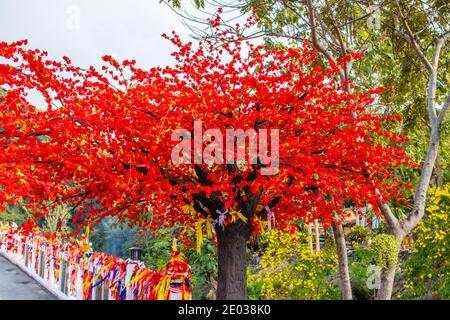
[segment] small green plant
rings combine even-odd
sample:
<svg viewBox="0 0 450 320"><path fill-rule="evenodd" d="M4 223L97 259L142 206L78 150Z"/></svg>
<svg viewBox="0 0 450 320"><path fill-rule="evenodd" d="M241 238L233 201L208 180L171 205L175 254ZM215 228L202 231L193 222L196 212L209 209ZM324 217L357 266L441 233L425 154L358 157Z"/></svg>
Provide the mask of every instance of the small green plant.
<svg viewBox="0 0 450 320"><path fill-rule="evenodd" d="M334 237L332 235L326 234L325 237L324 244L322 250L323 254L328 255L326 256L331 256L336 254L336 245Z"/></svg>
<svg viewBox="0 0 450 320"><path fill-rule="evenodd" d="M349 268L353 297L354 300L368 300L372 299L373 294L371 290L368 288L367 283L368 274L367 273L367 266L360 264L353 260Z"/></svg>
<svg viewBox="0 0 450 320"><path fill-rule="evenodd" d="M369 246L369 250L373 253L377 263L380 268L386 268L393 264L396 264L398 259L399 246L396 240L392 235L384 234L378 234L373 237L371 242Z"/></svg>
<svg viewBox="0 0 450 320"><path fill-rule="evenodd" d="M370 233L366 228L360 225L356 225L347 233L346 238L353 244L361 244L365 242L369 239Z"/></svg>
<svg viewBox="0 0 450 320"><path fill-rule="evenodd" d="M371 251L359 244L354 243L353 247L354 251L353 255L349 259L350 267L349 269L352 288L353 296L354 300L367 300L373 298L373 291L370 290L367 285L368 276L368 269L373 263L374 259L374 255Z"/></svg>
<svg viewBox="0 0 450 320"><path fill-rule="evenodd" d="M263 282L261 281L260 276L260 275L256 273L252 273L249 269L247 275L247 280L248 286L247 290L248 294L248 299L251 300L258 300L262 299L263 294L262 293Z"/></svg>

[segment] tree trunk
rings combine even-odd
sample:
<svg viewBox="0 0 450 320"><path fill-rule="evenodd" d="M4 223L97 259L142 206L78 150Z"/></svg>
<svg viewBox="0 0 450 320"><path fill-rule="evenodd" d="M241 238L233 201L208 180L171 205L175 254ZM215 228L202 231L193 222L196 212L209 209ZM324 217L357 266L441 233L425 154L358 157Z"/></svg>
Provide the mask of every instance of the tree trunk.
<svg viewBox="0 0 450 320"><path fill-rule="evenodd" d="M320 238L319 227L319 223L317 219L315 219L314 221L314 225L315 243L315 253L320 253L321 249L320 248Z"/></svg>
<svg viewBox="0 0 450 320"><path fill-rule="evenodd" d="M438 151L434 166L433 174L433 185L442 189L443 189L443 169L439 151Z"/></svg>
<svg viewBox="0 0 450 320"><path fill-rule="evenodd" d="M309 237L307 238L309 238L308 243L312 254L313 253L314 253L313 237L312 234L312 227L311 223L308 223L307 228L307 232Z"/></svg>
<svg viewBox="0 0 450 320"><path fill-rule="evenodd" d="M219 226L216 227L218 240L218 277L217 300L240 300L247 299L247 259L246 244L250 234L247 226L240 222L236 222L227 226L224 230Z"/></svg>
<svg viewBox="0 0 450 320"><path fill-rule="evenodd" d="M376 298L376 300L389 300L391 299L395 276L396 267L397 263L389 265L387 268L385 268L381 271L380 288L377 293Z"/></svg>
<svg viewBox="0 0 450 320"><path fill-rule="evenodd" d="M344 230L343 229L342 224L333 223L332 225L336 246L338 257L338 265L340 280L340 284L342 296L343 300L352 300L352 293L349 272L347 252L344 234Z"/></svg>

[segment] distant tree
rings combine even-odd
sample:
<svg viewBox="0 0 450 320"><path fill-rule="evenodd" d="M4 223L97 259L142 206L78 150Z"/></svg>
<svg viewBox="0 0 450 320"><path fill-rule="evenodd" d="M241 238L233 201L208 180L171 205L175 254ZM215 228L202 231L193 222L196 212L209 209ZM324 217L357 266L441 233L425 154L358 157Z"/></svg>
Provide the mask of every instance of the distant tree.
<svg viewBox="0 0 450 320"><path fill-rule="evenodd" d="M44 221L43 230L53 233L54 232L67 233L71 231L68 225L68 222L70 218L70 211L68 205L59 205L54 208L45 216Z"/></svg>

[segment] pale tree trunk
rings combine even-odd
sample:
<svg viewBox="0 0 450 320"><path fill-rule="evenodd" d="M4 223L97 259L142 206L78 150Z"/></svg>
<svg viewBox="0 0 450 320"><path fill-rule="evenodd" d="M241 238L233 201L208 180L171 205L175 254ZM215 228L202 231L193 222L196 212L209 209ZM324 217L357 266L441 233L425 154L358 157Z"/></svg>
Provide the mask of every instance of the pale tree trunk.
<svg viewBox="0 0 450 320"><path fill-rule="evenodd" d="M429 145L425 159L423 163L420 177L414 197L413 207L407 216L403 221L399 221L393 214L388 205L379 200L378 204L387 222L390 229L390 233L395 237L400 246L405 236L413 230L422 219L425 213L426 197L433 171L439 151L440 135L440 128L450 104L450 95L447 96L438 116L436 110L436 96L437 74L440 53L446 41L450 36L450 32L444 33L437 41L431 62L422 51L416 40L414 35L408 24L398 1L395 1L407 35L396 29L396 34L402 37L408 41L427 70L429 78L427 92L427 110L431 128ZM391 266L390 268L381 274L381 288L379 289L377 299L382 299L386 300L391 298L395 275L395 266Z"/></svg>
<svg viewBox="0 0 450 320"><path fill-rule="evenodd" d="M439 152L438 152L436 160L435 165L433 172L433 183L435 187L440 187L438 188L443 189L443 170L442 163Z"/></svg>
<svg viewBox="0 0 450 320"><path fill-rule="evenodd" d="M426 197L436 160L438 156L440 139L440 128L450 104L450 95L447 96L438 115L436 111L436 93L438 64L441 51L445 43L450 36L450 31L445 32L442 36L438 38L433 53L432 60L428 60L417 41L414 34L409 25L398 0L396 2L399 17L403 24L406 34L396 27L395 34L407 40L425 67L428 73L427 102L427 110L431 128L429 144L414 197L413 207L406 217L403 221L399 221L392 212L387 204L380 200L378 204L386 220L390 230L390 234L394 236L400 246L405 236L413 230L422 219L425 213ZM381 285L376 298L380 300L386 300L391 299L395 276L395 270L396 266L391 266L381 274Z"/></svg>
<svg viewBox="0 0 450 320"><path fill-rule="evenodd" d="M406 235L411 232L416 225L421 221L425 212L426 195L431 178L434 164L437 156L439 144L439 128L434 126L433 126L431 131L429 147L422 169L414 199L414 203L413 208L404 221L399 221L391 211L387 204L378 203L385 217L390 229L389 231L396 239L400 247ZM381 272L381 285L376 298L378 300L387 300L391 299L394 282L396 265L392 265L386 272Z"/></svg>
<svg viewBox="0 0 450 320"><path fill-rule="evenodd" d="M344 233L343 230L342 225L333 224L333 228L339 262L340 285L343 299L350 300L352 299L352 293L348 267L348 259ZM309 23L311 30L311 36L313 47L317 49L317 51L324 55L328 61L336 62L332 52L319 42L317 35L316 15L314 9L312 0L307 0L305 1ZM347 49L345 45L340 31L335 20L332 16L334 30L336 33L338 39L334 39L334 44L338 43L340 48L341 54L346 55ZM338 72L341 83L345 83L349 78L350 71L352 66L352 62L344 62L344 68ZM349 84L345 84L344 90L350 92ZM356 113L352 112L352 116L356 117Z"/></svg>
<svg viewBox="0 0 450 320"><path fill-rule="evenodd" d="M317 219L315 219L314 222L314 226L315 244L315 253L320 253L321 249L320 248L320 238L319 227L319 223Z"/></svg>
<svg viewBox="0 0 450 320"><path fill-rule="evenodd" d="M312 227L311 223L308 223L307 227L308 237L309 238L308 242L310 249L311 253L314 253L313 237L312 234Z"/></svg>
<svg viewBox="0 0 450 320"><path fill-rule="evenodd" d="M333 223L332 225L336 246L338 258L338 266L340 281L341 292L343 300L352 300L352 292L348 264L347 250L345 241L344 232L342 224Z"/></svg>
<svg viewBox="0 0 450 320"><path fill-rule="evenodd" d="M392 295L392 292L394 284L396 268L396 264L391 264L386 268L382 270L381 275L380 289L378 291L376 296L376 300L390 300Z"/></svg>

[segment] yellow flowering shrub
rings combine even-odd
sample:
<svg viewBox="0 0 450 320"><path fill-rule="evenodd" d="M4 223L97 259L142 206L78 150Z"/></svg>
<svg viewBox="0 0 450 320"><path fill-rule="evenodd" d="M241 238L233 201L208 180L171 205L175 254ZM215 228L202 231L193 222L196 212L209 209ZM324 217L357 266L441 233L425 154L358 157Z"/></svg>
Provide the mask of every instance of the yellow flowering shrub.
<svg viewBox="0 0 450 320"><path fill-rule="evenodd" d="M414 297L432 296L437 298L446 299L450 299L450 191L450 183L443 189L435 188L430 191L431 197L430 204L427 208L427 212L423 220L419 223L414 232L416 239L413 245L413 253L408 259L405 264L406 278L405 284L406 292L404 295Z"/></svg>
<svg viewBox="0 0 450 320"><path fill-rule="evenodd" d="M261 268L257 273L248 274L250 298L275 299L333 299L339 297L338 287L335 281L331 281L331 277L335 274L337 266L337 257L335 253L328 250L322 253L313 254L308 244L309 237L306 233L296 232L292 234L277 231L271 231L264 235L262 243L264 249L260 260ZM259 290L253 292L255 287Z"/></svg>

